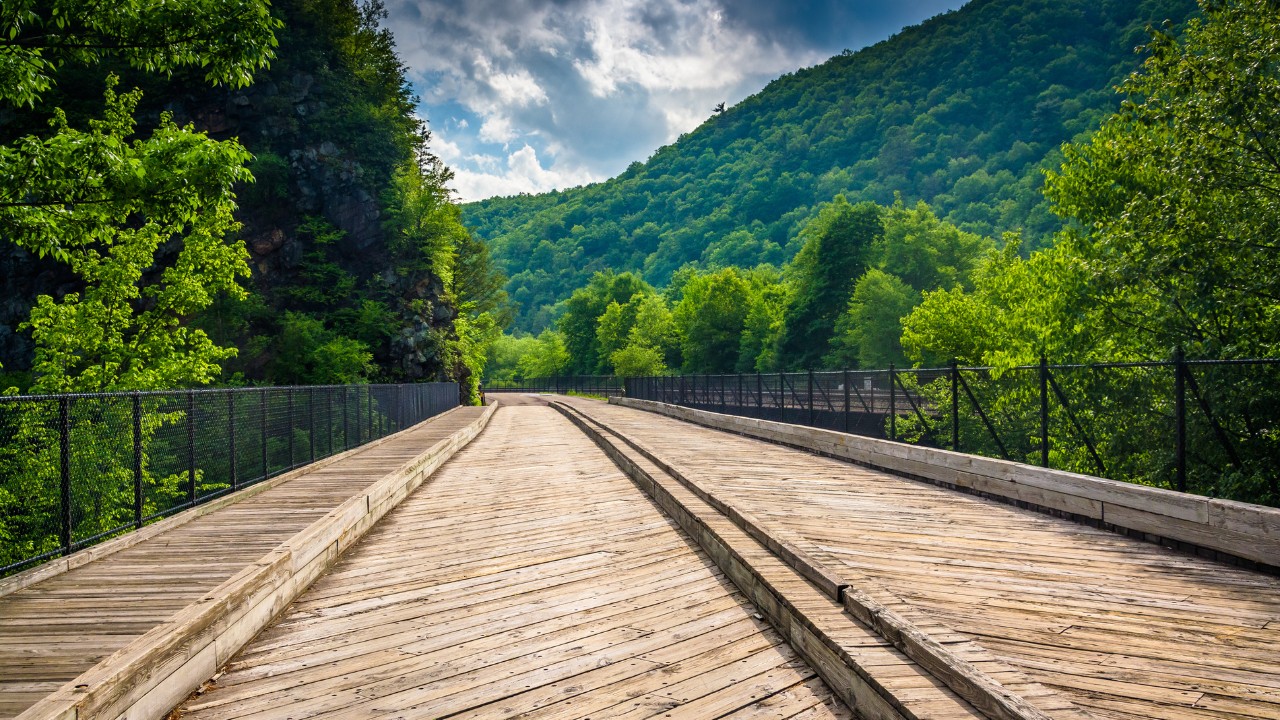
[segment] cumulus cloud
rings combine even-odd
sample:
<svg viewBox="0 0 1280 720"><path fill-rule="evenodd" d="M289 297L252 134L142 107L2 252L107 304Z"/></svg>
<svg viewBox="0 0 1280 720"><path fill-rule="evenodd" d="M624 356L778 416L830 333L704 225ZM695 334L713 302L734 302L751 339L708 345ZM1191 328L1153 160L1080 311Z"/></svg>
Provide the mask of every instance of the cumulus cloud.
<svg viewBox="0 0 1280 720"><path fill-rule="evenodd" d="M504 168L496 167L497 158L488 155L489 162L470 164L453 164L455 171L454 190L463 200L523 193L539 193L584 184L595 178L583 170L544 169L535 149L527 144L519 149L507 155Z"/></svg>
<svg viewBox="0 0 1280 720"><path fill-rule="evenodd" d="M961 4L959 0L441 0L387 0L390 27L435 134L435 149L457 172L457 190L463 199L541 191L605 179L706 120L717 102L736 103L782 73L813 64L847 47L856 48L887 36L900 28Z"/></svg>

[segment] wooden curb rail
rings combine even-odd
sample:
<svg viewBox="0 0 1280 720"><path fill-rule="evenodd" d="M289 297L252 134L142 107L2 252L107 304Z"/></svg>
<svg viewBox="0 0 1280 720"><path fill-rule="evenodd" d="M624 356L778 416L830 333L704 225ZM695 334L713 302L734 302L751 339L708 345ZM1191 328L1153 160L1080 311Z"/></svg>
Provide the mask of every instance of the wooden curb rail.
<svg viewBox="0 0 1280 720"><path fill-rule="evenodd" d="M816 452L898 474L1091 523L1134 537L1270 573L1280 571L1280 509L1183 493L1015 462L777 422L722 414L651 401L611 397L610 403L652 412L713 428Z"/></svg>
<svg viewBox="0 0 1280 720"><path fill-rule="evenodd" d="M957 694L993 720L1048 720L1059 715L1046 713L934 639L899 614L855 587L800 548L782 538L751 514L709 491L680 468L664 460L644 444L611 429L604 423L573 408L575 412L619 439L723 515L802 576L844 607L847 612L872 629ZM1077 718L1090 716L1074 705L1066 715Z"/></svg>
<svg viewBox="0 0 1280 720"><path fill-rule="evenodd" d="M211 676L337 560L339 554L362 537L369 528L484 429L497 406L487 407L479 417L394 471L386 475L191 604L22 713L16 720L82 720L88 718L123 718L150 720L161 718Z"/></svg>

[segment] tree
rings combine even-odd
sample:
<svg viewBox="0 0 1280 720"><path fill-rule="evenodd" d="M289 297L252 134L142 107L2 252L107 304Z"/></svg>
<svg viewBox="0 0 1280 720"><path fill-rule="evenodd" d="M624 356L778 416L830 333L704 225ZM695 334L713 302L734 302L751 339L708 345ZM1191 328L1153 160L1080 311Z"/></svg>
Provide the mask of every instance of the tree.
<svg viewBox="0 0 1280 720"><path fill-rule="evenodd" d="M818 367L834 333L836 319L846 305L854 283L866 266L870 249L883 235L882 208L871 203L852 205L841 195L823 207L801 232L805 243L791 266L795 291L785 315L785 326L778 345L778 360L784 366L795 369Z"/></svg>
<svg viewBox="0 0 1280 720"><path fill-rule="evenodd" d="M1088 142L1065 147L1062 170L1049 174L1045 190L1056 211L1074 222L1059 242L1083 263L1091 278L1085 302L1100 308L1113 334L1140 337L1146 356L1165 358L1176 344L1201 357L1280 355L1280 62L1280 8L1275 1L1202 0L1203 18L1191 21L1181 40L1169 29L1154 33L1148 61L1120 87L1129 98Z"/></svg>
<svg viewBox="0 0 1280 720"><path fill-rule="evenodd" d="M524 379L556 377L565 374L569 368L570 358L563 335L556 331L548 329L543 331L537 338L537 343L533 350L521 357L518 363L518 371Z"/></svg>
<svg viewBox="0 0 1280 720"><path fill-rule="evenodd" d="M902 344L908 356L920 365L941 366L954 358L964 365L986 365L1002 367L1036 363L1043 352L1057 361L1072 362L1106 361L1132 356L1132 348L1114 339L1108 339L1100 321L1100 313L1084 301L1092 279L1084 263L1061 247L1037 252L1028 259L1021 259L1019 238L1008 235L1003 249L980 262L973 275L973 290L967 291L961 287L926 292L922 302L903 321Z"/></svg>
<svg viewBox="0 0 1280 720"><path fill-rule="evenodd" d="M589 374L608 371L607 365L608 358L601 355L597 329L598 320L612 302L625 303L638 293L653 293L653 288L632 273L615 274L611 271L595 273L586 286L575 291L565 303L565 311L557 324L570 357L567 371L573 374Z"/></svg>
<svg viewBox="0 0 1280 720"><path fill-rule="evenodd" d="M757 267L750 271L752 295L745 319L739 347L739 355L735 369L739 372L768 371L779 369L776 357L778 342L784 327L784 313L790 302L791 287L784 281L776 268L767 265Z"/></svg>
<svg viewBox="0 0 1280 720"><path fill-rule="evenodd" d="M242 87L250 83L254 71L268 66L277 42L273 31L281 25L270 16L269 3L264 0L225 0L214 4L203 0L170 0L160 3L137 0L116 0L107 4L88 4L78 0L8 0L0 13L0 95L0 99L15 105L34 106L54 84L58 69L66 65L93 66L106 59L117 59L138 70L166 75L186 66L203 68L207 82Z"/></svg>
<svg viewBox="0 0 1280 720"><path fill-rule="evenodd" d="M610 361L614 368L614 373L619 377L657 375L667 372L667 367L659 350L652 347L641 345L629 345L624 348L618 350L611 354Z"/></svg>
<svg viewBox="0 0 1280 720"><path fill-rule="evenodd" d="M748 283L737 268L728 268L711 273L695 275L684 285L682 298L673 311L673 318L680 335L684 369L688 372L719 373L732 372L736 363L751 292Z"/></svg>
<svg viewBox="0 0 1280 720"><path fill-rule="evenodd" d="M183 326L187 316L211 304L217 293L240 294L236 279L248 275L244 246L223 239L235 229L233 184L252 179L244 168L249 156L236 141L216 142L191 127L178 127L165 113L150 138L131 140L139 92L116 94L114 76L108 77L103 117L84 130L73 128L60 110L55 110L49 135L27 137L0 151L0 235L32 253L64 262L84 287L59 299L41 296L26 325L36 343L33 390L55 392L190 386L207 383L220 371L218 363L235 352L215 346L203 331ZM0 100L34 107L54 82L54 70L65 64L89 66L114 57L146 71L167 73L184 66L203 66L210 82L242 85L270 59L276 25L262 0L247 0L215 5L191 1L160 4L125 2L98 9L67 0L41 3L7 3L0 19L7 41L0 42Z"/></svg>
<svg viewBox="0 0 1280 720"><path fill-rule="evenodd" d="M838 318L830 352L825 359L827 367L876 369L888 367L890 363L902 365L906 358L901 345L902 319L909 314L919 300L919 294L899 278L877 268L872 268L859 279L849 300L846 312Z"/></svg>

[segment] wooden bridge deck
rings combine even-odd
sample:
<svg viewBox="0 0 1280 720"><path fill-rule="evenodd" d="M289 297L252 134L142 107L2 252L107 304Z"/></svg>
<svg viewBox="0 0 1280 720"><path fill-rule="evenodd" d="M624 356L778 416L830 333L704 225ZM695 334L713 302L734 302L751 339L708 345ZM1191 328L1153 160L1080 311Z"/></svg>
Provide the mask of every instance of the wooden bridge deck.
<svg viewBox="0 0 1280 720"><path fill-rule="evenodd" d="M138 544L0 598L0 718L12 718L255 561L277 545L436 442L474 419L480 408L461 408L370 448L365 448L322 468L311 470L249 498L215 511Z"/></svg>
<svg viewBox="0 0 1280 720"><path fill-rule="evenodd" d="M1004 661L1101 719L1169 718L1173 719L1280 718L1280 579L1219 564L1071 522L803 452L630 409L572 400L568 401L619 434L638 441L684 475L748 511L871 596L913 607L952 631L965 635Z"/></svg>
<svg viewBox="0 0 1280 720"><path fill-rule="evenodd" d="M482 434L386 516L176 713L189 718L535 717L822 718L907 718L1280 720L1280 579L1171 551L1086 526L827 458L630 409L564 398L575 423L548 407L502 407ZM0 718L11 717L218 584L364 487L476 416L466 409L69 572L0 597ZM906 630L844 611L854 593L909 622ZM919 653L920 642L933 642L971 674L956 676ZM975 691L974 679L995 684L995 695ZM796 552L811 571L798 572Z"/></svg>
<svg viewBox="0 0 1280 720"><path fill-rule="evenodd" d="M852 715L700 550L584 436L549 407L501 408L484 433L391 514L233 661L216 683L181 709L181 717L204 720L240 718L529 717L846 718Z"/></svg>

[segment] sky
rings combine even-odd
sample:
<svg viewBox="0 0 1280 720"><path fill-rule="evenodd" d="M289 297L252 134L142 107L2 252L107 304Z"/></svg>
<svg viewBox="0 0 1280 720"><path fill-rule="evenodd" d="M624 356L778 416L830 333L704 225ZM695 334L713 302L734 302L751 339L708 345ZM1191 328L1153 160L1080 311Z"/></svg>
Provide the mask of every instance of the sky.
<svg viewBox="0 0 1280 720"><path fill-rule="evenodd" d="M572 187L610 178L706 121L720 101L730 106L753 94L779 75L816 64L846 49L855 50L888 37L902 28L963 5L959 0L388 0L386 26L391 30L433 135L431 149L456 172L453 188L462 201Z"/></svg>

